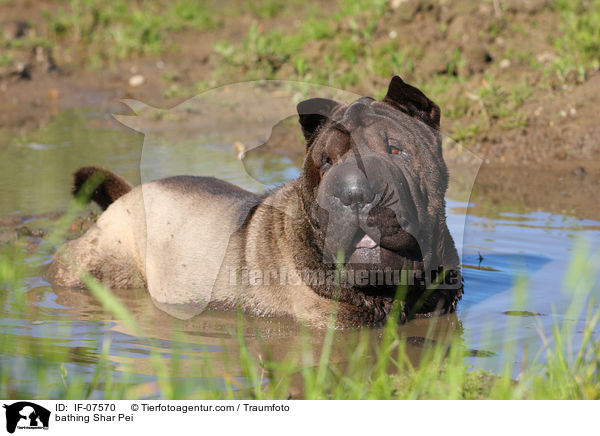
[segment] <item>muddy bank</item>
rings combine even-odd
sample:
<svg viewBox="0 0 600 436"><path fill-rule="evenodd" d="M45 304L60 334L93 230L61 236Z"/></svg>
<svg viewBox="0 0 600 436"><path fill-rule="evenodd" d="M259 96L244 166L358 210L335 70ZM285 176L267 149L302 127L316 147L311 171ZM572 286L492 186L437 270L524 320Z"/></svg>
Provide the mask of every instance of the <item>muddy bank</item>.
<svg viewBox="0 0 600 436"><path fill-rule="evenodd" d="M600 96L600 74L592 62L569 55L581 49L576 45L565 47L560 35L569 35L564 13L555 2L540 0L524 2L503 1L491 4L472 1L450 4L416 0L387 2L378 8L349 3L314 2L295 9L283 4L273 7L259 1L254 9L234 0L207 6L208 25L167 27L155 36L161 44L155 51L147 42L133 40L137 45L127 57L114 55L99 41L108 40L119 26L133 26L129 21L101 24L93 23L93 8L76 17L66 3L24 0L0 3L2 55L0 59L0 128L11 136L33 131L46 124L64 108L89 108L102 113L127 112L118 100L131 97L158 107L171 107L207 89L237 81L260 78L300 80L340 87L362 94L375 95L383 89L391 74L398 73L420 86L442 107L444 132L488 161L490 165L540 167L569 173L582 167L589 173L600 167L599 127L596 114ZM154 15L164 12L158 5ZM304 42L296 48L298 38Z"/></svg>
<svg viewBox="0 0 600 436"><path fill-rule="evenodd" d="M483 164L477 176L471 199L475 205L471 211L474 215L494 217L501 209L511 205L516 210L527 212L543 211L585 219L600 220L600 206L595 199L600 188L600 172L597 167L584 170L582 166L572 167L571 162L564 165L556 164L543 167L531 167L524 171L523 167L491 165Z"/></svg>

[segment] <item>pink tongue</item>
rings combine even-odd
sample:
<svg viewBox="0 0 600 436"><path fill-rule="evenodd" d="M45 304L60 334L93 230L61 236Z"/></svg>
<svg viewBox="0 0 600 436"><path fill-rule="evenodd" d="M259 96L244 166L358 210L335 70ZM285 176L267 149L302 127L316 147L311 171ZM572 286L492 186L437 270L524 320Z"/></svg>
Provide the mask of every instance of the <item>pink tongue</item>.
<svg viewBox="0 0 600 436"><path fill-rule="evenodd" d="M357 243L356 248L370 248L368 249L374 248L378 245L373 239L366 234L365 234L361 240Z"/></svg>

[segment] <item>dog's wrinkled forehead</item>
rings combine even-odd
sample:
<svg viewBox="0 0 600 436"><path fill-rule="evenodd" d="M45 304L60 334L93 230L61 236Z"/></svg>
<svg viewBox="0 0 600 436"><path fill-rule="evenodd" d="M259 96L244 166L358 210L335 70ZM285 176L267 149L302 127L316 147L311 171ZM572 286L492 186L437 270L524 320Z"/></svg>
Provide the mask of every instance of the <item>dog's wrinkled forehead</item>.
<svg viewBox="0 0 600 436"><path fill-rule="evenodd" d="M399 128L407 126L423 133L430 129L430 135L437 137L440 125L440 108L422 93L419 89L407 84L400 78L396 76L391 81L386 95L380 102L368 97L363 97L348 105L342 105L332 100L321 98L313 98L299 103L297 107L299 119L308 149L321 133L328 128L334 127L352 134L358 129L373 126L378 120L385 119L399 123ZM389 123L384 126L389 129L393 127Z"/></svg>
<svg viewBox="0 0 600 436"><path fill-rule="evenodd" d="M405 159L419 156L423 154L437 153L440 138L437 130L432 128L421 121L385 103L367 97L363 97L348 105L341 105L335 109L321 127L312 142L316 152L325 148L329 149L334 148L343 153L351 150L355 153L390 153L391 147L401 154L393 157L396 158L401 156Z"/></svg>
<svg viewBox="0 0 600 436"><path fill-rule="evenodd" d="M426 191L442 199L448 182L447 170L443 160L439 127L440 117L439 107L416 88L406 84L397 76L392 79L387 95L381 100L363 97L349 104L343 104L327 99L317 98L306 100L298 105L299 120L306 140L307 152L303 173L306 186L316 187L327 174L331 177L330 168L335 167L333 173L338 174L342 170L351 172L352 163L359 167L373 185L383 181L411 186L411 192Z"/></svg>
<svg viewBox="0 0 600 436"><path fill-rule="evenodd" d="M374 119L375 113L371 105L375 100L369 97L363 97L348 105L340 107L338 111L335 111L332 115L332 121L342 126L346 131L351 132L360 127L363 127L373 123Z"/></svg>

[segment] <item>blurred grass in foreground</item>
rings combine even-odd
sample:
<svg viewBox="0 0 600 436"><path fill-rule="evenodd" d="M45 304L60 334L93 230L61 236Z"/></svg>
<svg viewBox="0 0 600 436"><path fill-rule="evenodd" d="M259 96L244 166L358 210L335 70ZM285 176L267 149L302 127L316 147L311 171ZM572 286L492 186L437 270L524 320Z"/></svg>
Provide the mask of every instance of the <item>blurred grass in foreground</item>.
<svg viewBox="0 0 600 436"><path fill-rule="evenodd" d="M0 308L6 327L0 333L0 398L121 399L154 398L177 399L191 398L198 399L285 399L289 397L291 384L300 385L301 398L312 399L600 399L600 343L593 335L600 319L600 311L590 295L595 286L598 271L588 249L582 243L575 249L563 286L572 296L572 302L565 312L564 323L555 322L552 337L542 337L544 347L531 363L526 364L516 378L512 372L517 350L509 345L504 351L505 369L498 374L472 370L465 362L470 353L456 336L424 346L420 364L413 364L406 351L406 338L399 335L394 316L390 317L378 342L373 344L366 328L360 332L357 345L349 349L343 366L330 360L333 338L341 331L329 329L323 334L322 348L315 359L308 330L303 339L304 348L300 352L301 359L274 360L267 356L255 356L246 345L241 314L238 319L237 341L239 345L238 361L232 363L242 372L217 370L224 365L207 352L193 364L193 377L181 371L184 342L178 340L180 333L172 332L173 340L168 350L153 339L146 338L132 313L113 293L88 275L85 280L89 290L111 317L126 326L149 351L150 375L141 380L134 367L132 358L117 356L110 352L110 328L106 326L104 340L79 353L51 335L19 336L19 321L29 302L25 290L26 256L18 246L4 244L0 253ZM60 242L70 221L81 209L81 204L74 203L39 250L46 250ZM568 321L577 318L583 311L587 312L584 333L574 331L574 323ZM515 283L515 300L527 295L526 280L517 279ZM582 344L575 350L571 344L577 332ZM513 338L515 325L509 325L505 333L508 338ZM376 349L375 360L366 358L367 349ZM67 330L71 328L68 320L60 325ZM536 363L544 355L544 363ZM70 337L68 330L61 337Z"/></svg>

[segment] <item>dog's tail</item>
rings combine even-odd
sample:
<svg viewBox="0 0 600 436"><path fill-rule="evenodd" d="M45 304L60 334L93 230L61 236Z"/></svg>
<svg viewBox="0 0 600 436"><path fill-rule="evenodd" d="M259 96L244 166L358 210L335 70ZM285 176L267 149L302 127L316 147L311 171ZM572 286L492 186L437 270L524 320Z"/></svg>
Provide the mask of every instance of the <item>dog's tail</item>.
<svg viewBox="0 0 600 436"><path fill-rule="evenodd" d="M133 187L129 182L113 172L100 167L90 166L78 169L74 174L72 193L77 198L87 202L94 201L104 210L117 199L130 191Z"/></svg>

